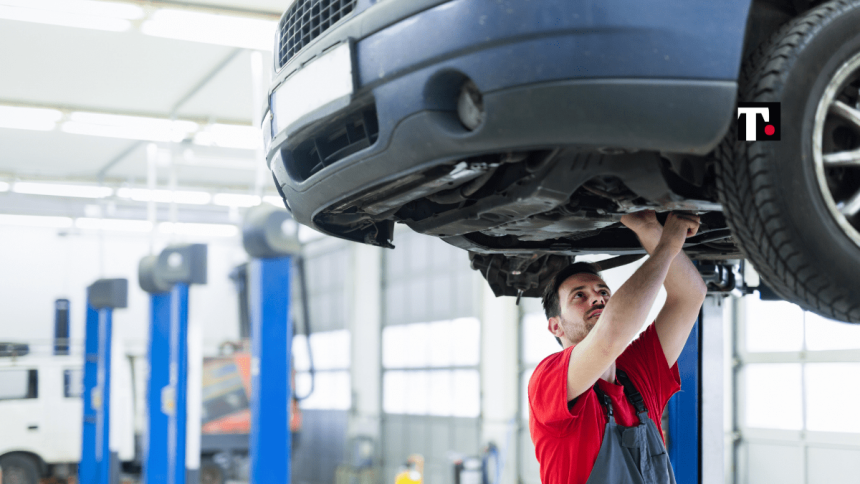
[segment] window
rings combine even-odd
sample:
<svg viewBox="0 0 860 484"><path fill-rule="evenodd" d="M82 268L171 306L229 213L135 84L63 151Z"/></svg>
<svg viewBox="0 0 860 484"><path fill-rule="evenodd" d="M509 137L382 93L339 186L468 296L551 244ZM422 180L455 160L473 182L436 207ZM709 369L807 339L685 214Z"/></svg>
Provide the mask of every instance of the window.
<svg viewBox="0 0 860 484"><path fill-rule="evenodd" d="M800 430L802 426L802 401L801 378L801 365L796 363L781 364L750 364L745 367L746 425L750 427L792 430Z"/></svg>
<svg viewBox="0 0 860 484"><path fill-rule="evenodd" d="M547 330L547 320L540 305L540 300L531 299L523 304L523 309L528 312L522 317L521 330L522 351L521 372L521 417L524 421L529 419L528 396L528 383L535 368L544 358L563 349L556 340Z"/></svg>
<svg viewBox="0 0 860 484"><path fill-rule="evenodd" d="M746 325L746 350L752 352L766 352L801 351L803 343L803 334L804 312L796 305L782 301L761 301L756 298L747 297L745 317Z"/></svg>
<svg viewBox="0 0 860 484"><path fill-rule="evenodd" d="M350 335L348 330L338 330L314 333L309 337L314 366L313 391L311 392L310 360L307 349L307 337L301 333L293 337L293 355L296 374L295 384L297 396L309 396L300 401L300 408L308 409L348 410L351 406L351 386L349 370L350 360Z"/></svg>
<svg viewBox="0 0 860 484"><path fill-rule="evenodd" d="M480 356L480 324L477 318L460 318L453 320L388 326L383 329L382 338L383 384L383 409L386 413L395 414L465 417L476 417L480 415L480 376L477 367Z"/></svg>
<svg viewBox="0 0 860 484"><path fill-rule="evenodd" d="M0 400L33 399L38 398L38 371L35 369L18 369L14 370L6 370L0 371Z"/></svg>
<svg viewBox="0 0 860 484"><path fill-rule="evenodd" d="M64 396L68 398L80 398L83 393L83 371L80 369L66 369L64 372Z"/></svg>
<svg viewBox="0 0 860 484"><path fill-rule="evenodd" d="M734 455L740 482L842 482L854 471L860 451L860 421L846 417L845 409L860 398L860 388L855 383L860 372L860 326L829 320L787 302L761 301L755 296L747 296L739 300L738 327L737 407L740 411L739 428L735 429L739 438Z"/></svg>
<svg viewBox="0 0 860 484"><path fill-rule="evenodd" d="M839 363L809 363L805 365L805 376L807 415L807 429L811 431L844 432L860 433L860 420L853 418L848 418L838 409L841 405L836 402L860 402L860 387L856 384L860 370L860 363Z"/></svg>

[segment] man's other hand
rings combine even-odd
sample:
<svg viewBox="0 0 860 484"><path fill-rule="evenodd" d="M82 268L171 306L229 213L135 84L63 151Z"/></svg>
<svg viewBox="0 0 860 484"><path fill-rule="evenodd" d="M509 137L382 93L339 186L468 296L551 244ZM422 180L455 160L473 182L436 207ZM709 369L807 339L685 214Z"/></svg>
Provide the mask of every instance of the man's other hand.
<svg viewBox="0 0 860 484"><path fill-rule="evenodd" d="M664 225L660 241L658 245L664 246L670 249L672 253L676 253L680 252L687 237L693 236L697 233L699 226L699 217L692 214L676 212L671 212L668 217Z"/></svg>
<svg viewBox="0 0 860 484"><path fill-rule="evenodd" d="M624 214L620 220L622 224L634 231L638 235L642 232L655 230L662 233L662 227L656 217L655 211L651 210L644 210L639 212Z"/></svg>

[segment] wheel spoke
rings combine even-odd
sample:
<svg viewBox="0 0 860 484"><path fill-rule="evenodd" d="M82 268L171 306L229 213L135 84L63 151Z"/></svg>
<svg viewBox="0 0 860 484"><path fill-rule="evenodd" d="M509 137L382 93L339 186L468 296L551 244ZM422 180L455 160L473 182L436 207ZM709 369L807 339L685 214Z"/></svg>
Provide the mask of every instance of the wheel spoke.
<svg viewBox="0 0 860 484"><path fill-rule="evenodd" d="M856 150L825 154L822 158L825 166L828 167L860 167L860 149Z"/></svg>
<svg viewBox="0 0 860 484"><path fill-rule="evenodd" d="M849 218L854 216L858 213L860 213L860 191L856 192L852 198L839 207L839 211L844 215Z"/></svg>
<svg viewBox="0 0 860 484"><path fill-rule="evenodd" d="M832 103L829 108L829 112L838 116L839 116L853 124L855 128L860 129L860 111L838 100Z"/></svg>

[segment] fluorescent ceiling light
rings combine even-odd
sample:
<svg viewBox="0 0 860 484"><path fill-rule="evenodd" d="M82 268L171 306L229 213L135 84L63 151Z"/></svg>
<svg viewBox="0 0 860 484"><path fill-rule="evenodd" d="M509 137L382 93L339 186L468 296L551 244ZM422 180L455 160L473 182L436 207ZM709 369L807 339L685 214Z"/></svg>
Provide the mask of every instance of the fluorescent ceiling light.
<svg viewBox="0 0 860 484"><path fill-rule="evenodd" d="M174 191L161 189L152 191L148 189L134 188L121 188L117 190L117 196L121 198L127 198L136 201L146 202L153 201L161 203L172 203L200 205L204 205L209 203L211 199L211 195L207 192L191 191Z"/></svg>
<svg viewBox="0 0 860 484"><path fill-rule="evenodd" d="M247 149L254 150L262 148L262 129L251 126L232 125L222 124L212 124L196 134L194 138L194 143L203 146L214 146L230 148Z"/></svg>
<svg viewBox="0 0 860 484"><path fill-rule="evenodd" d="M70 121L63 124L62 131L73 134L78 134L150 141L173 142L179 142L187 138L191 132L196 131L198 127L197 123L189 121L167 119L82 112L73 112L70 117Z"/></svg>
<svg viewBox="0 0 860 484"><path fill-rule="evenodd" d="M8 183L4 182L0 182L0 192L4 192L8 191L10 186Z"/></svg>
<svg viewBox="0 0 860 484"><path fill-rule="evenodd" d="M0 127L5 128L34 130L43 131L50 131L55 129L57 122L61 119L62 115L60 111L52 109L34 108L7 106L0 106Z"/></svg>
<svg viewBox="0 0 860 484"><path fill-rule="evenodd" d="M232 207L252 207L260 204L261 200L259 196L252 195L220 193L213 196L213 203L216 205Z"/></svg>
<svg viewBox="0 0 860 484"><path fill-rule="evenodd" d="M275 206L279 208L285 208L284 202L282 198L279 196L264 196L263 198L263 202L265 202Z"/></svg>
<svg viewBox="0 0 860 484"><path fill-rule="evenodd" d="M79 229L90 230L122 231L125 232L148 232L152 230L152 226L151 222L143 220L113 219L93 218L77 218L74 225Z"/></svg>
<svg viewBox="0 0 860 484"><path fill-rule="evenodd" d="M234 236L238 233L238 229L235 225L219 224L185 223L178 223L164 222L159 225L159 231L164 234L171 234L195 236L214 237L230 237Z"/></svg>
<svg viewBox="0 0 860 484"><path fill-rule="evenodd" d="M19 21L119 32L129 30L132 25L131 20L142 18L145 11L140 7L124 3L83 0L0 0L0 18Z"/></svg>
<svg viewBox="0 0 860 484"><path fill-rule="evenodd" d="M259 19L196 12L174 9L159 9L141 27L142 33L153 36L266 51L272 51L277 22Z"/></svg>
<svg viewBox="0 0 860 484"><path fill-rule="evenodd" d="M13 191L17 193L38 195L61 196L65 197L88 198L102 198L110 196L114 193L112 188L89 185L74 185L28 182L16 182L13 186Z"/></svg>
<svg viewBox="0 0 860 484"><path fill-rule="evenodd" d="M55 228L70 228L72 225L72 219L68 217L36 216L20 215L8 215L2 214L0 217L0 225L6 225Z"/></svg>

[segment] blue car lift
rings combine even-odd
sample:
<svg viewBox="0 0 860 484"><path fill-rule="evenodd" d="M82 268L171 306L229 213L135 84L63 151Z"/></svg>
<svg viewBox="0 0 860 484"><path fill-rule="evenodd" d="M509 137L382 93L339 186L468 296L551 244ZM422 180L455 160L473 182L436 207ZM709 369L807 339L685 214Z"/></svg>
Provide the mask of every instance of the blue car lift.
<svg viewBox="0 0 860 484"><path fill-rule="evenodd" d="M668 412L667 439L668 452L678 484L722 484L724 479L723 380L723 299L728 293L713 292L708 294L695 324L678 360L678 367L683 389L671 398L667 405Z"/></svg>
<svg viewBox="0 0 860 484"><path fill-rule="evenodd" d="M87 305L83 405L82 454L79 469L79 483L84 484L118 484L118 466L112 466L112 462L117 460L110 450L110 397L112 314L114 309L127 307L128 283L127 279L101 279L89 286L87 293Z"/></svg>
<svg viewBox="0 0 860 484"><path fill-rule="evenodd" d="M139 282L142 289L151 294L151 321L149 355L150 377L147 388L147 432L144 439L144 484L182 484L199 481L199 469L186 469L188 362L188 293L190 284L205 284L207 277L207 247L201 244L166 247L159 256L144 257L139 264Z"/></svg>
<svg viewBox="0 0 860 484"><path fill-rule="evenodd" d="M290 459L291 437L289 425L291 390L291 361L292 322L289 317L291 256L300 253L300 245L289 229L291 218L287 212L264 204L247 212L243 226L243 241L245 249L252 258L248 266L249 302L249 316L251 324L251 372L252 378L250 452L250 484L289 483L291 470Z"/></svg>

